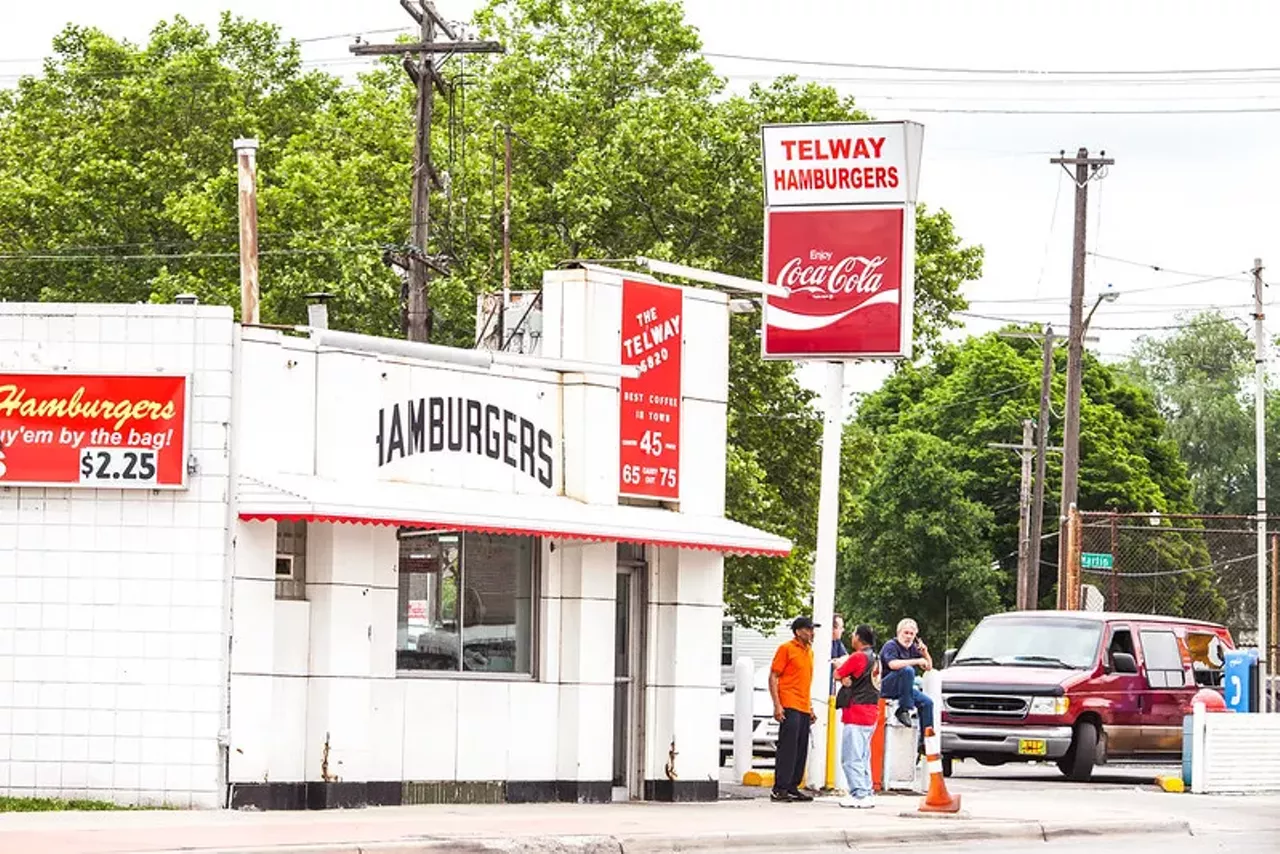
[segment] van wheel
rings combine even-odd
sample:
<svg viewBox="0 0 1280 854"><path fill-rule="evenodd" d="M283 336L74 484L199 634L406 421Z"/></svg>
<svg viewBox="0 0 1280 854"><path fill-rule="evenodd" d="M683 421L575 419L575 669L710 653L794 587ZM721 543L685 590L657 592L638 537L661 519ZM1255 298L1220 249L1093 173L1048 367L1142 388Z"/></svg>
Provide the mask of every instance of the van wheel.
<svg viewBox="0 0 1280 854"><path fill-rule="evenodd" d="M943 756L941 760L942 764L942 769L944 778L951 778L953 773L953 757L947 756Z"/></svg>
<svg viewBox="0 0 1280 854"><path fill-rule="evenodd" d="M1099 736L1097 728L1093 724L1079 721L1076 725L1071 748L1065 756L1058 760L1058 766L1061 772L1071 780L1079 782L1089 782L1092 776L1097 757Z"/></svg>

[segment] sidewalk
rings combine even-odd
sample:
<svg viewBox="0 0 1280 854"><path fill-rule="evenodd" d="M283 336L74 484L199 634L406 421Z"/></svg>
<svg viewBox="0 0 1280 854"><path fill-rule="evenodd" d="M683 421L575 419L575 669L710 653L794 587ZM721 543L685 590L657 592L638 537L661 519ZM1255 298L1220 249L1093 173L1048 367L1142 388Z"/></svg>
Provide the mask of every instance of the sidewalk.
<svg viewBox="0 0 1280 854"><path fill-rule="evenodd" d="M1280 829L1280 796L1233 798L1167 794L1139 788L1102 791L1066 786L1055 792L966 791L962 784L964 814L960 817L924 817L915 813L918 797L882 796L875 810L843 810L829 797L810 804L775 804L763 799L726 799L714 804L510 805L426 806L314 812L185 812L33 813L0 815L0 851L51 854L141 854L305 851L309 854L351 854L374 851L401 854L444 851L579 852L623 854L748 848L790 850L815 847L994 839L1039 842L1065 836L1113 834L1189 834L1224 829Z"/></svg>

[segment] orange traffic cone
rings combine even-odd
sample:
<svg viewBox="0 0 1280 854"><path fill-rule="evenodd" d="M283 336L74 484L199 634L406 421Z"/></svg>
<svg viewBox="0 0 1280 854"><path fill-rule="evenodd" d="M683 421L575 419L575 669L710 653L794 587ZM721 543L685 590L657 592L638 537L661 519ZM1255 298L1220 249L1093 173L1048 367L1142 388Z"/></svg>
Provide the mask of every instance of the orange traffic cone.
<svg viewBox="0 0 1280 854"><path fill-rule="evenodd" d="M924 813L958 813L961 807L960 795L953 796L949 793L945 785L941 756L940 737L936 735L933 728L929 727L925 732L925 750L928 770L930 777L929 789L917 811Z"/></svg>

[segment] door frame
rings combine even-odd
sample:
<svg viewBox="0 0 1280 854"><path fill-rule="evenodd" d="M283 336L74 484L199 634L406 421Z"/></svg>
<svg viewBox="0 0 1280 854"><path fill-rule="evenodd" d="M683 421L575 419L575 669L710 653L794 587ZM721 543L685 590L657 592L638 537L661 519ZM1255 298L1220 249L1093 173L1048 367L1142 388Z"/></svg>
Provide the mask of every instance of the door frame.
<svg viewBox="0 0 1280 854"><path fill-rule="evenodd" d="M647 669L646 653L647 645L647 625L648 551L646 548L641 559L618 557L615 577L624 575L628 578L629 592L629 620L628 654L630 666L627 725L625 753L627 767L624 776L624 785L614 789L614 799L641 800L644 796L646 732L646 711L645 688Z"/></svg>

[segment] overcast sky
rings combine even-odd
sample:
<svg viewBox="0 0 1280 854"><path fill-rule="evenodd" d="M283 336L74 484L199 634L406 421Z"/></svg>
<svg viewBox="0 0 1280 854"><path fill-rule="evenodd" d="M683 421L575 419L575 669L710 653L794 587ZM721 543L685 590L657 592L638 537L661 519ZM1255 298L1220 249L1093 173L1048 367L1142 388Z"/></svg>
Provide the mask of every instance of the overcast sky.
<svg viewBox="0 0 1280 854"><path fill-rule="evenodd" d="M1060 168L1047 162L1061 149L1103 149L1117 160L1104 179L1091 185L1087 290L1093 294L1109 286L1123 296L1099 308L1091 331L1101 339L1090 346L1105 356L1121 356L1144 330L1178 323L1179 312L1216 305L1246 320L1253 295L1247 272L1256 256L1280 269L1276 208L1280 182L1273 152L1280 123L1280 57L1274 49L1280 10L1273 2L1087 1L1065 4L1021 0L948 2L831 0L686 0L688 20L699 29L713 64L738 88L785 72L832 83L880 118L911 118L926 125L920 199L951 212L963 239L986 247L985 276L967 289L973 313L1066 325L1074 188ZM221 9L278 23L287 35L305 40L304 57L338 74L359 69L347 56L350 35L400 27L410 20L395 0L183 0L132 0L114 3L62 0L58 3L11 3L0 36L0 85L11 85L17 74L37 70L54 34L71 19L141 43L154 22L180 11L190 19L213 24ZM465 20L479 4L473 0L437 0L444 15ZM851 370L852 388L873 386L884 370L871 366ZM966 317L967 331L986 331L1002 322Z"/></svg>

